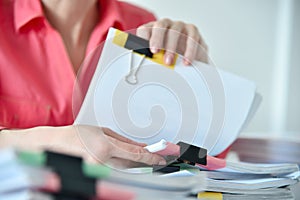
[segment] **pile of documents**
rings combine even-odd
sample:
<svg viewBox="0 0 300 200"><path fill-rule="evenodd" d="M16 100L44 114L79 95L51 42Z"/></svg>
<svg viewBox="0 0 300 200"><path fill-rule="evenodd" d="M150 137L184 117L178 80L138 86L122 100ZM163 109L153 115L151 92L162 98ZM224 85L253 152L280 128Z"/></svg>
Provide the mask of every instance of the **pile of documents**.
<svg viewBox="0 0 300 200"><path fill-rule="evenodd" d="M220 196L224 199L247 199L251 200L270 199L287 199L291 200L295 198L289 187L299 182L300 173L299 172L299 168L297 164L290 164L286 163L282 164L260 164L237 162L232 162L226 161L226 167L216 170L209 170L199 167L194 167L184 164L180 164L181 171L167 174L164 176L171 176L176 177L181 176L188 177L188 176L192 177L196 174L201 174L206 176L206 192L197 193L198 197L204 199L205 195L209 194L212 198L210 199L222 199L216 197Z"/></svg>
<svg viewBox="0 0 300 200"><path fill-rule="evenodd" d="M238 162L230 161L206 155L205 149L181 142L177 144L173 144L168 142L161 141L155 144L149 145L145 148L152 152L164 156L169 160L169 164L165 166L155 167L152 169L152 173L160 174L165 177L192 177L202 175L206 180L205 192L201 191L191 191L191 196L206 199L210 196L213 199L223 199L217 197L224 197L224 199L254 199L258 200L263 199L270 199L274 197L277 199L295 199L289 187L299 182L300 178L300 173L298 164L288 163L269 164ZM133 169L137 171L139 169Z"/></svg>
<svg viewBox="0 0 300 200"><path fill-rule="evenodd" d="M121 170L114 170L104 165L90 164L83 162L80 158L51 152L33 152L19 151L11 149L2 149L0 152L0 199L10 200L33 200L76 199L80 200L87 199L105 199L109 200L126 199L197 199L255 199L255 200L276 198L277 199L294 199L293 194L288 187L297 183L300 176L298 164L256 164L237 162L226 162L226 167L215 170L208 170L201 166L182 163L173 163L168 166L156 166L136 168L132 168ZM178 169L174 172L163 169L166 167Z"/></svg>
<svg viewBox="0 0 300 200"><path fill-rule="evenodd" d="M144 199L153 199L154 196L160 199L184 199L194 189L203 191L205 187L205 180L204 175L196 175L192 177L165 177L149 174L139 174L117 171L105 166L97 164L87 164L77 157L50 152L35 152L19 151L12 149L0 149L0 199L11 200L33 200L76 199L80 200L93 199L119 200Z"/></svg>

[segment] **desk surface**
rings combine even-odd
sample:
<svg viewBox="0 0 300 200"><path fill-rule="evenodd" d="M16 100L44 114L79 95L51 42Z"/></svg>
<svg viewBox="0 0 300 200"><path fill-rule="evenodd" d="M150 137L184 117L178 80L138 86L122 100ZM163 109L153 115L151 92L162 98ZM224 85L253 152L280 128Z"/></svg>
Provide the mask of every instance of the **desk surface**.
<svg viewBox="0 0 300 200"><path fill-rule="evenodd" d="M252 162L261 162L274 163L287 162L298 163L300 166L300 142L287 141L275 139L266 139L244 138L238 138L234 143L231 150L237 153L241 161Z"/></svg>

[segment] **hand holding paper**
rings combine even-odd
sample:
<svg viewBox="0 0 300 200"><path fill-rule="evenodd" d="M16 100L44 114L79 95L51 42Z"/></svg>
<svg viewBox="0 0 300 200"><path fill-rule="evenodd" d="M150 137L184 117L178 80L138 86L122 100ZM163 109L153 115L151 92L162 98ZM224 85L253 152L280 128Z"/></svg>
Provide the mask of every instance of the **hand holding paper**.
<svg viewBox="0 0 300 200"><path fill-rule="evenodd" d="M149 41L150 48L153 53L157 53L161 49L165 49L167 50L164 56L164 60L165 64L170 65L174 62L175 58L175 53L180 53L178 54L184 55L184 65L190 65L194 59L206 63L208 62L208 48L206 44L198 30L194 25L185 23L180 21L173 21L169 19L162 19L157 21L156 21L140 26L137 31L137 35Z"/></svg>

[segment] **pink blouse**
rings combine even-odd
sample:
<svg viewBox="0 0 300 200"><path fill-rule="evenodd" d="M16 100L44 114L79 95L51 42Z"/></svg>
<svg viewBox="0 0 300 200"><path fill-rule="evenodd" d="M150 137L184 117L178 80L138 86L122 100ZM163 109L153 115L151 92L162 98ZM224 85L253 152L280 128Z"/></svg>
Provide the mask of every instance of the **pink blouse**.
<svg viewBox="0 0 300 200"><path fill-rule="evenodd" d="M72 124L74 119L72 104L73 90L76 80L76 76L61 37L57 31L50 25L44 15L42 6L40 0L1 0L0 3L0 111L0 128L25 128L44 125L58 126ZM124 2L120 2L113 0L99 0L99 7L100 19L98 24L93 31L87 46L86 56L96 48L105 38L109 27L114 27L123 30L128 30L133 29L147 22L155 20L155 17L150 13L142 9ZM89 83L94 71L93 67L82 70L81 74L85 83Z"/></svg>

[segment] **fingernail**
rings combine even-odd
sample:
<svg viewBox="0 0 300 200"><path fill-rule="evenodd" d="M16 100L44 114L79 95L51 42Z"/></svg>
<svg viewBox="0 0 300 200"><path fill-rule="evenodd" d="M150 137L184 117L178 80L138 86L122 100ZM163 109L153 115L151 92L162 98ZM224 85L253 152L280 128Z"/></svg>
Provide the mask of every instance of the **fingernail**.
<svg viewBox="0 0 300 200"><path fill-rule="evenodd" d="M170 65L173 63L173 56L169 55L166 55L165 62L165 64Z"/></svg>
<svg viewBox="0 0 300 200"><path fill-rule="evenodd" d="M168 163L164 160L160 160L162 161L159 161L158 165L166 165Z"/></svg>
<svg viewBox="0 0 300 200"><path fill-rule="evenodd" d="M150 49L152 53L158 53L158 49L154 47L151 47Z"/></svg>
<svg viewBox="0 0 300 200"><path fill-rule="evenodd" d="M184 61L184 65L188 66L192 64L191 63L189 60L185 59L184 59L183 63Z"/></svg>

